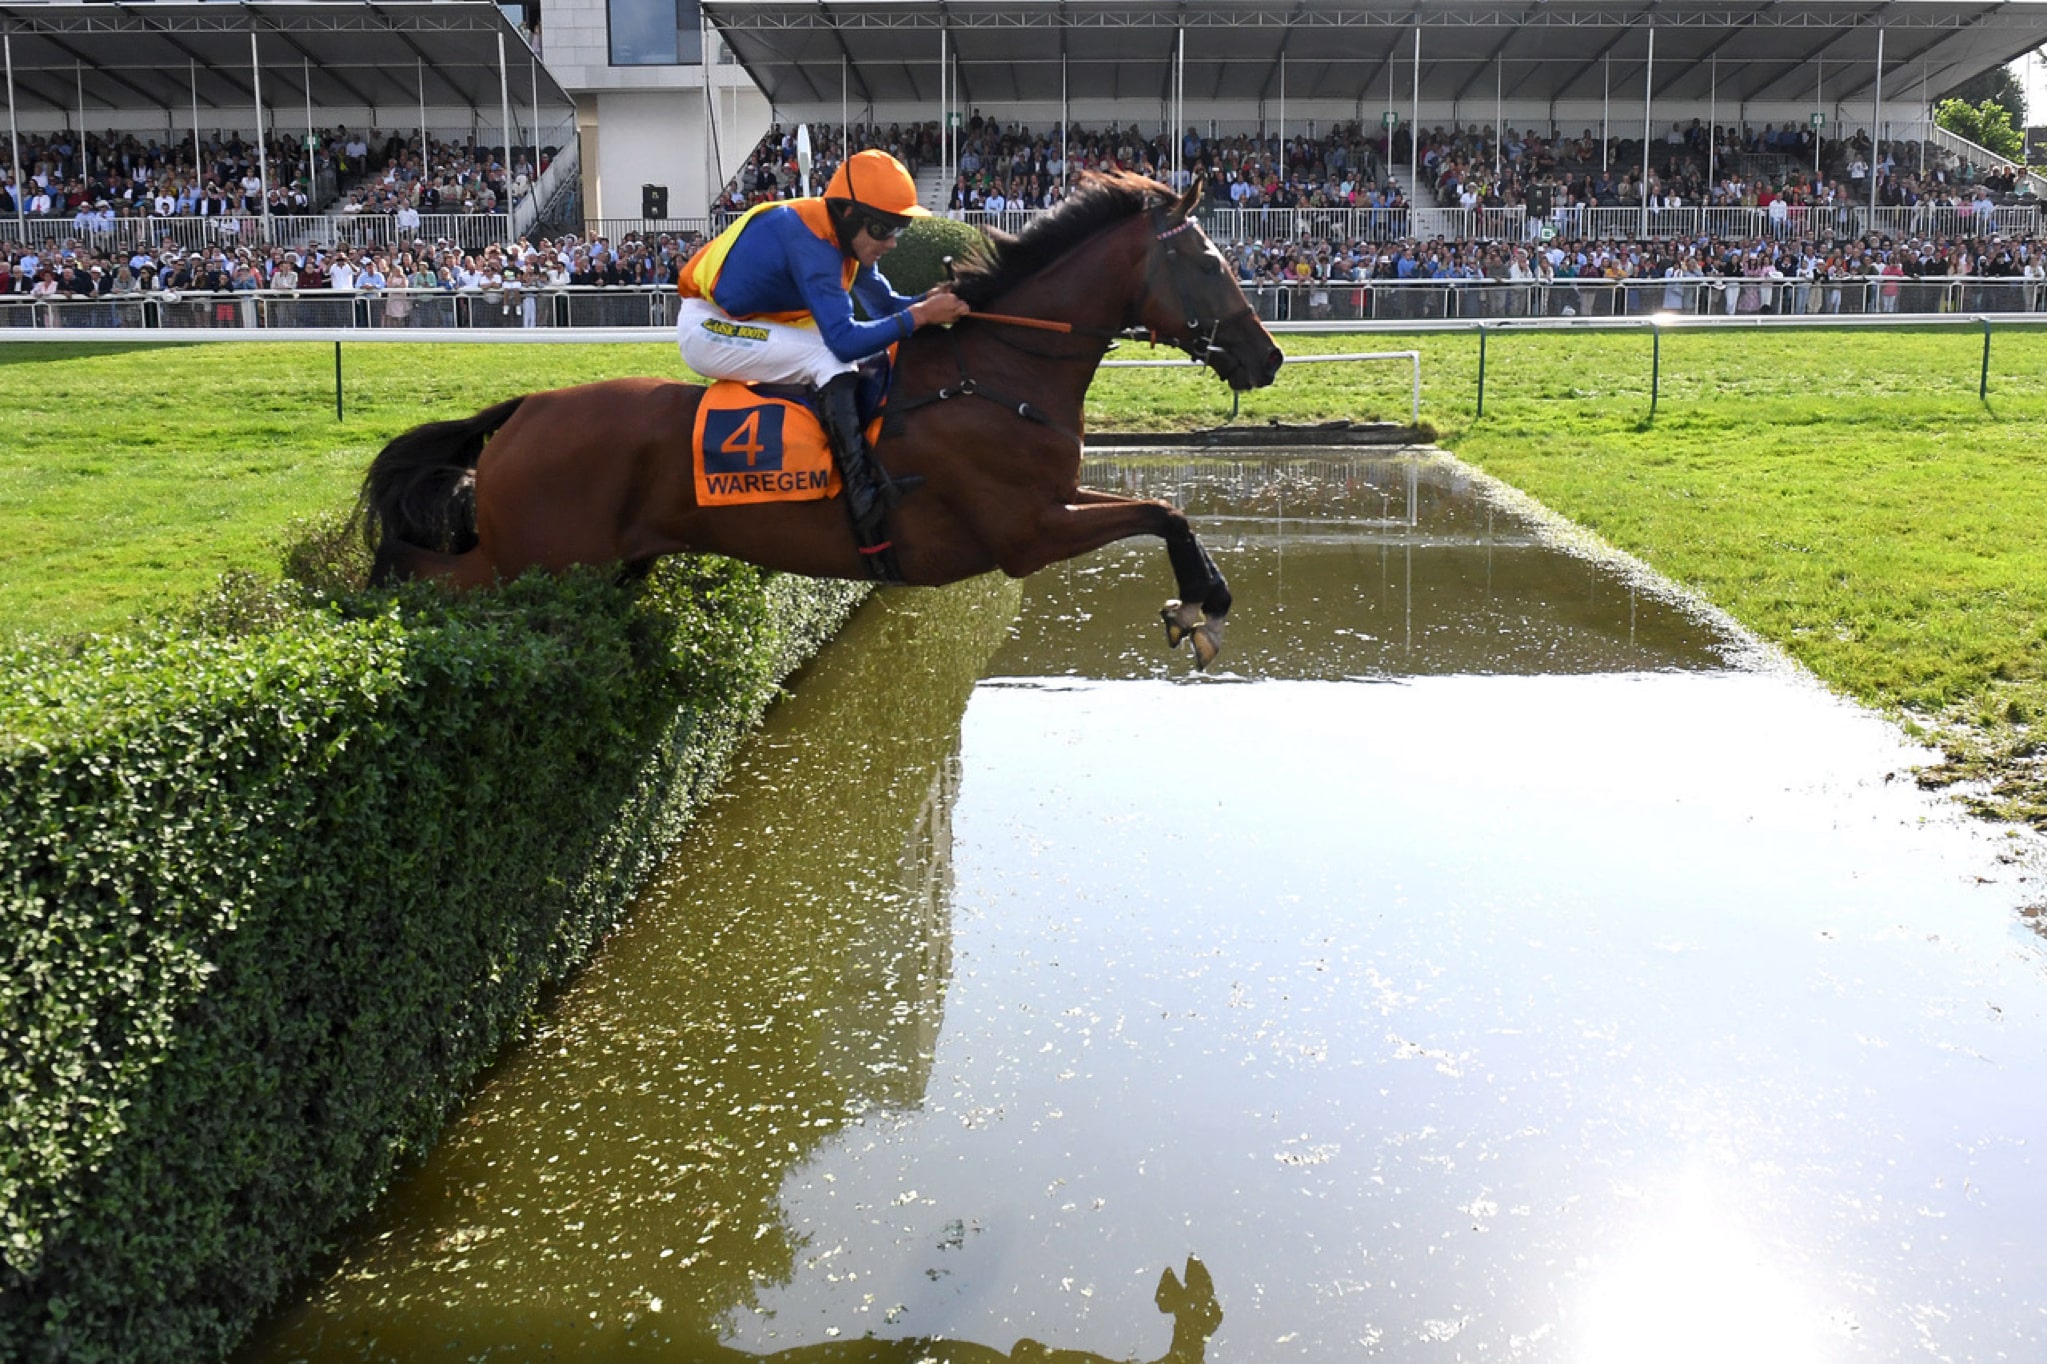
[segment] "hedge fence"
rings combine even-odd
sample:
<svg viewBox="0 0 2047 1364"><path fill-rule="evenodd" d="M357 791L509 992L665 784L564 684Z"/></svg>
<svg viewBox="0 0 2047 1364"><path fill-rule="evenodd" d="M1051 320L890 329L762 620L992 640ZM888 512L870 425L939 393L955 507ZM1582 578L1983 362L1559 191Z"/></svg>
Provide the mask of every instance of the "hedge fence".
<svg viewBox="0 0 2047 1364"><path fill-rule="evenodd" d="M458 601L424 590L376 596L230 582L203 608L128 636L0 653L0 1322L0 1359L78 1361L219 1359L405 1163L423 1154L460 1097L536 1006L614 924L788 672L837 629L864 589L765 574L724 560L673 561L636 590L589 575L527 581Z"/></svg>

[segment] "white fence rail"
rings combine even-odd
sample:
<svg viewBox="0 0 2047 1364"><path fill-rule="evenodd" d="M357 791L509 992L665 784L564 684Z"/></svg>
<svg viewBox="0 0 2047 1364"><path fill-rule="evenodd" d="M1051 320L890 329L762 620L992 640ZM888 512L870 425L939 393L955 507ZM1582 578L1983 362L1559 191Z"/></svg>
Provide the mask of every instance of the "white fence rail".
<svg viewBox="0 0 2047 1364"><path fill-rule="evenodd" d="M151 217L116 219L110 230L84 230L70 218L0 218L0 238L13 238L41 247L72 242L102 252L156 250L167 244L189 251L218 246L322 246L379 247L395 245L399 238L395 214L371 213L355 215L237 215L214 217ZM444 238L467 251L510 242L511 218L502 214L422 214L419 228L406 235L432 241Z"/></svg>
<svg viewBox="0 0 2047 1364"><path fill-rule="evenodd" d="M1528 319L1930 316L2040 313L2047 304L2047 281L2034 279L1881 277L1828 280L1682 277L1652 280L1581 279L1526 283L1482 280L1324 282L1246 285L1246 297L1266 324L1375 325ZM18 339L26 332L76 330L293 332L317 328L365 334L374 332L636 329L652 340L675 325L677 302L673 289L657 286L476 290L405 290L131 294L90 297L0 297L0 338Z"/></svg>

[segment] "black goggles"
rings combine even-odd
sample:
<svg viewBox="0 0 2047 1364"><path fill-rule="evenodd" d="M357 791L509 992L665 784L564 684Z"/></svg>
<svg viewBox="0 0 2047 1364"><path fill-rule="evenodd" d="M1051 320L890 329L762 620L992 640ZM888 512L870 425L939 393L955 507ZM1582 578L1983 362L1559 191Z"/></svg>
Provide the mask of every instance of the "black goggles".
<svg viewBox="0 0 2047 1364"><path fill-rule="evenodd" d="M870 238L878 242L892 239L900 232L905 224L903 220L871 214L866 214L860 221L860 225Z"/></svg>

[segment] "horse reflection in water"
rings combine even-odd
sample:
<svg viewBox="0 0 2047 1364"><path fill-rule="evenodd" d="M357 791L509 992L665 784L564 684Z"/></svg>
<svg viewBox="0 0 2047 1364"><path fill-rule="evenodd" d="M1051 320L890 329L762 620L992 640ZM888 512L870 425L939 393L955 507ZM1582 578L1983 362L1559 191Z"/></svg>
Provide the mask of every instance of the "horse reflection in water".
<svg viewBox="0 0 2047 1364"><path fill-rule="evenodd" d="M1131 1355L1108 1356L1090 1352L1049 1347L1025 1338L1006 1353L988 1346L945 1339L919 1338L892 1340L865 1338L796 1347L762 1356L736 1352L718 1355L716 1364L751 1364L756 1361L771 1361L775 1364L942 1364L1115 1364L1135 1358ZM1203 1364L1207 1342L1224 1318L1209 1274L1200 1260L1190 1256L1186 1261L1184 1281L1166 1268L1154 1298L1161 1312L1173 1318L1172 1342L1155 1364Z"/></svg>
<svg viewBox="0 0 2047 1364"><path fill-rule="evenodd" d="M1017 578L1134 535L1164 539L1178 588L1163 613L1171 645L1190 635L1200 667L1216 656L1231 595L1178 507L1079 487L1085 393L1108 349L1123 335L1176 344L1238 391L1272 384L1283 359L1219 253L1192 216L1200 186L1179 197L1152 180L1121 174L1088 176L1070 199L1014 237L991 235L987 251L961 268L954 287L983 317L919 331L903 344L877 455L895 477L924 480L889 521L901 582L938 586L997 569ZM687 446L702 387L643 376L514 398L467 419L426 424L394 439L371 464L358 506L379 581L430 576L464 588L579 564L643 568L662 554L711 552L802 575L859 579L871 576L839 500L698 507Z"/></svg>

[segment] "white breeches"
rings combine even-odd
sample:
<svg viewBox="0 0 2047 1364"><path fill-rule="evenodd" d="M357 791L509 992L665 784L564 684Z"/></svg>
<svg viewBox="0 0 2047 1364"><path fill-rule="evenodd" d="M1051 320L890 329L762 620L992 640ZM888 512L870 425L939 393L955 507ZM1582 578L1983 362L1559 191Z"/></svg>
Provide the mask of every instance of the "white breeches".
<svg viewBox="0 0 2047 1364"><path fill-rule="evenodd" d="M704 299L687 297L680 302L677 330L678 347L684 363L704 377L764 383L805 383L820 386L836 375L853 371L857 366L834 355L815 327L763 320L737 321Z"/></svg>

